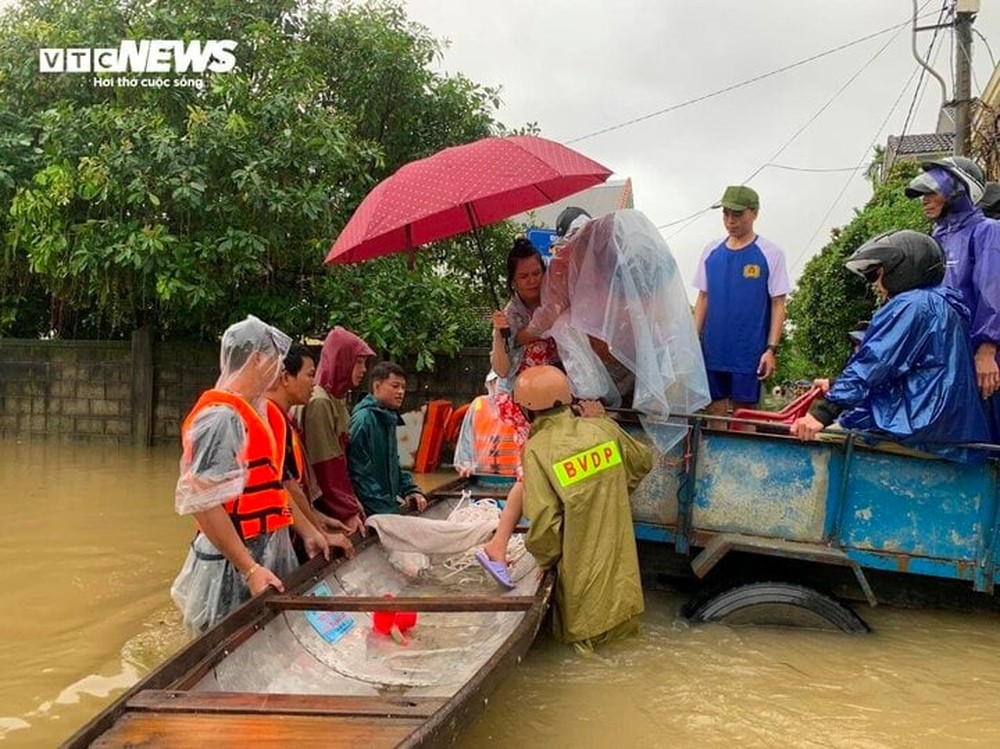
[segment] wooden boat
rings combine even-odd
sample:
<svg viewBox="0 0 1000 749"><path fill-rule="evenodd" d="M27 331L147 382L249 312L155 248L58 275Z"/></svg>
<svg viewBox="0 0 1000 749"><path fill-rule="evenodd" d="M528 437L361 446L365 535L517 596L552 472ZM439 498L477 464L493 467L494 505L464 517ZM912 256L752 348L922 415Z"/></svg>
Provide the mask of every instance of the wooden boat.
<svg viewBox="0 0 1000 749"><path fill-rule="evenodd" d="M540 626L552 593L553 575L540 572L527 553L513 570L517 588L503 592L476 567L465 571L462 585L406 576L390 563L387 551L372 536L361 543L353 560L310 560L287 581L285 594L271 591L253 599L166 661L66 741L65 747L162 746L176 747L319 746L409 747L447 745L484 707L488 695L528 650ZM408 642L373 631L371 611L417 611L419 617ZM443 518L459 499L442 498L424 514Z"/></svg>

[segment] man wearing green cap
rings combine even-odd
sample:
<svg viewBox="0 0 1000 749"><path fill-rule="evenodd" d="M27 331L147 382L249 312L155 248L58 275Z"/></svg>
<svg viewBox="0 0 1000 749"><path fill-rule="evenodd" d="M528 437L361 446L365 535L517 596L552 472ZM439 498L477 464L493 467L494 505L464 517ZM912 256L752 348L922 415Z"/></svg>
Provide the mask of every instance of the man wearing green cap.
<svg viewBox="0 0 1000 749"><path fill-rule="evenodd" d="M708 243L703 251L693 284L699 291L695 307L695 324L701 338L712 403L708 407L709 414L724 415L732 408L753 407L760 398L760 381L773 375L785 314L785 298L790 289L783 252L777 245L755 233L754 225L759 209L759 195L746 185L733 185L726 188L721 200L714 207L722 207L726 237Z"/></svg>

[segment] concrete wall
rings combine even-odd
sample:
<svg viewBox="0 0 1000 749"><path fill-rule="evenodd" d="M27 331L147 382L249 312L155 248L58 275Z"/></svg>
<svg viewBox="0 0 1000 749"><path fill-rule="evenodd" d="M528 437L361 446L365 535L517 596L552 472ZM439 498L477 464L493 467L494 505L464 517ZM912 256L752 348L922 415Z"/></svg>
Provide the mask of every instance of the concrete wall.
<svg viewBox="0 0 1000 749"><path fill-rule="evenodd" d="M136 334L131 342L73 341L45 341L0 339L0 437L64 439L116 444L177 444L182 420L201 392L216 382L218 345L181 343L153 343L148 333ZM405 411L434 399L443 398L458 403L466 402L483 390L483 381L489 366L487 349L468 349L452 360L440 359L435 372L410 375Z"/></svg>
<svg viewBox="0 0 1000 749"><path fill-rule="evenodd" d="M53 342L0 340L0 434L33 437L65 435L91 441L125 443L132 442L130 393L131 364L130 344L122 342Z"/></svg>

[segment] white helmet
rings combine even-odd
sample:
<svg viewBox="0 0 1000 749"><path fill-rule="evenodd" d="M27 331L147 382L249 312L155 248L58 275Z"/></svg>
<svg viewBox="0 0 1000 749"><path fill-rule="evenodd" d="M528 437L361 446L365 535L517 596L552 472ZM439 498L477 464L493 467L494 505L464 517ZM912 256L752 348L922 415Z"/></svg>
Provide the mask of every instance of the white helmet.
<svg viewBox="0 0 1000 749"><path fill-rule="evenodd" d="M906 197L915 198L931 192L941 192L940 187L933 182L927 175L927 170L937 167L945 170L963 185L972 203L976 204L982 199L985 189L985 177L981 168L971 159L961 156L952 156L924 162L922 166L925 172L913 179L905 189Z"/></svg>

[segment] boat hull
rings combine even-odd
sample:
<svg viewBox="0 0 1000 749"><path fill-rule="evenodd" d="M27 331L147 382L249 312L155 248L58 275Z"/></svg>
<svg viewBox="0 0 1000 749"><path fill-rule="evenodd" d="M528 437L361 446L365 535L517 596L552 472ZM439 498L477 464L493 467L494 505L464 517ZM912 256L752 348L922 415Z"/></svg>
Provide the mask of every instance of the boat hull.
<svg viewBox="0 0 1000 749"><path fill-rule="evenodd" d="M516 577L518 587L504 594L475 567L459 571L464 580L415 578L398 571L374 537L361 542L354 560L312 560L289 577L284 595L271 591L253 599L169 659L71 737L63 746L253 746L289 741L296 746L441 746L450 744L485 705L486 698L529 649L543 621L553 588L553 575L541 573L527 554ZM372 612L411 609L417 613L417 625L405 635L386 636L372 626ZM442 514L457 501L446 497L431 514Z"/></svg>

